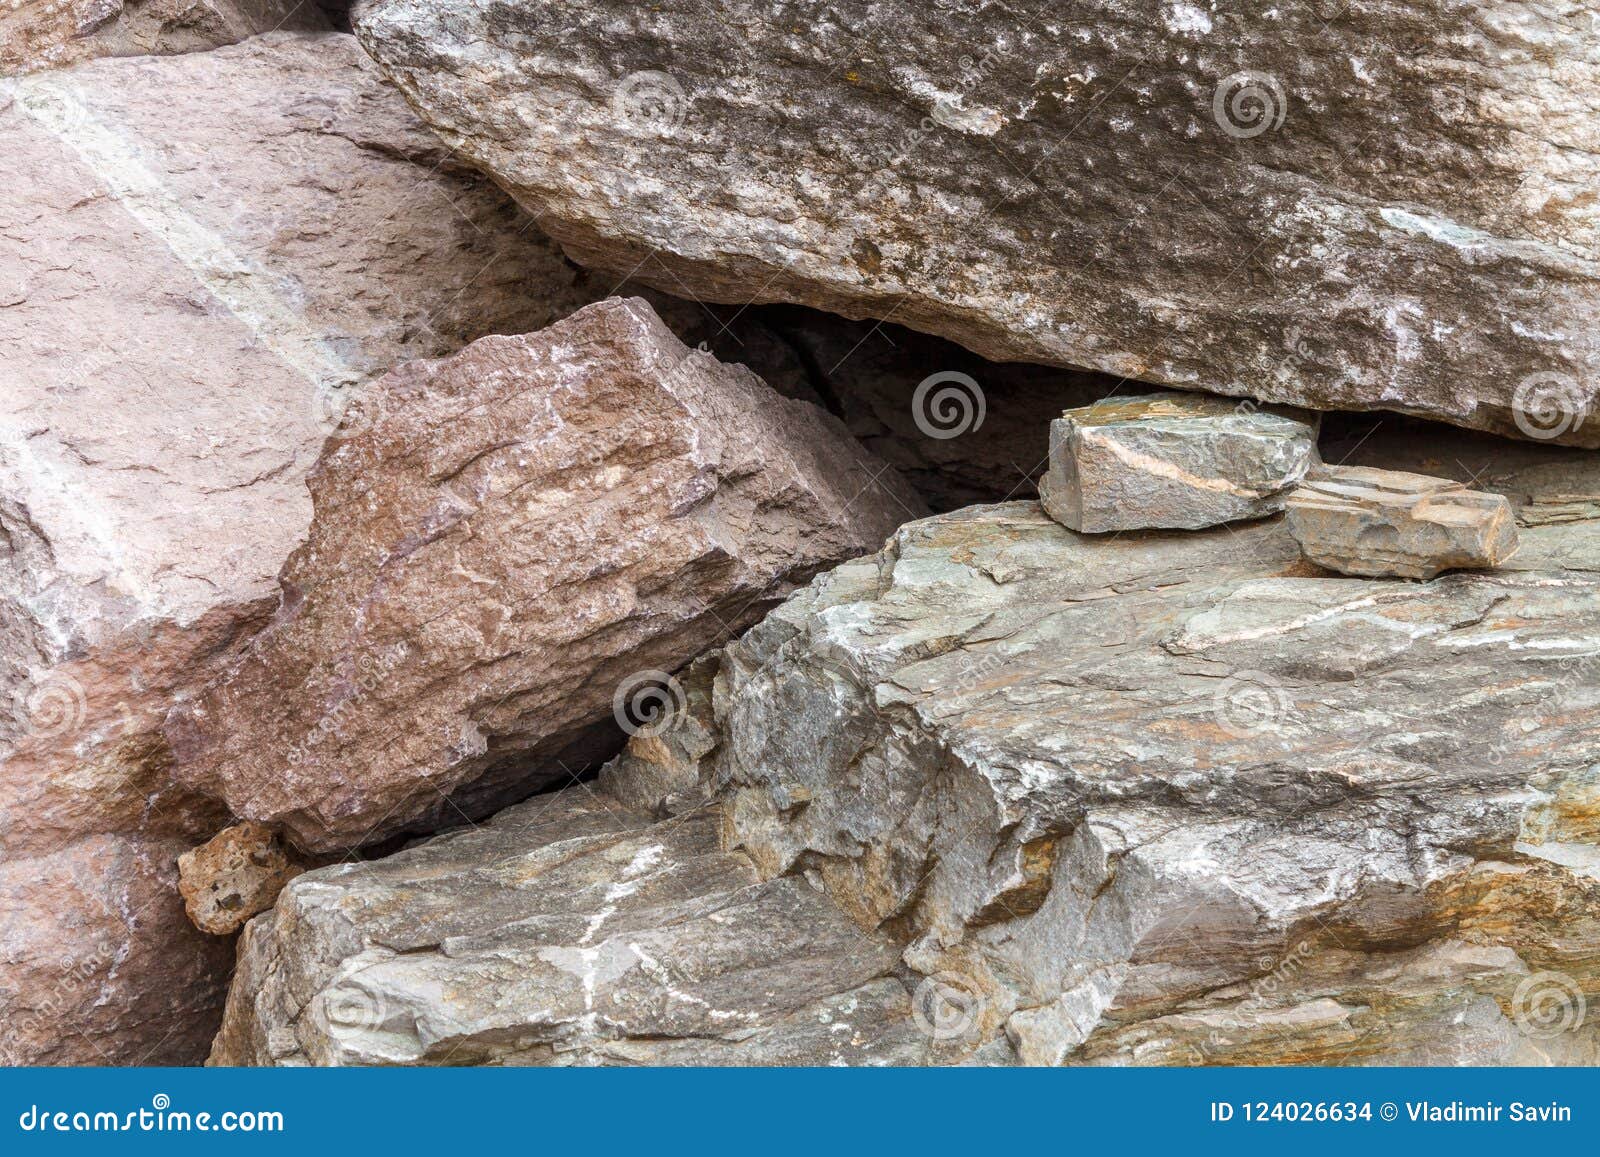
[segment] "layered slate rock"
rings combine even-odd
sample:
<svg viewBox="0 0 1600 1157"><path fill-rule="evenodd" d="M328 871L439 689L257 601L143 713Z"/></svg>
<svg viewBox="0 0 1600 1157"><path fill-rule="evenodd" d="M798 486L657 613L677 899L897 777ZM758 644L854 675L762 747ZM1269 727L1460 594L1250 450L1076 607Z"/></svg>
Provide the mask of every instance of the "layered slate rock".
<svg viewBox="0 0 1600 1157"><path fill-rule="evenodd" d="M1316 458L1316 418L1310 414L1244 405L1209 396L1165 393L1127 398L1113 397L1067 412L1051 423L1049 468L1040 483L1040 499L1047 513L1073 530L1092 533L1158 528L1193 530L1281 511L1288 491L1301 481Z"/></svg>
<svg viewBox="0 0 1600 1157"><path fill-rule="evenodd" d="M586 300L570 266L501 193L455 164L346 36L277 34L204 54L105 60L22 78L0 100L0 138L10 162L0 196L0 729L0 877L13 906L0 924L0 1009L9 1057L28 1063L196 1062L213 1032L230 949L190 926L176 888L176 859L229 823L225 808L172 785L160 723L177 694L205 682L278 603L277 573L311 522L305 478L353 389L396 362L446 353L489 331L536 329Z"/></svg>
<svg viewBox="0 0 1600 1157"><path fill-rule="evenodd" d="M191 921L201 930L218 935L232 934L252 917L272 907L284 885L306 869L292 857L275 832L258 824L246 822L228 827L201 846L178 857L178 887Z"/></svg>
<svg viewBox="0 0 1600 1157"><path fill-rule="evenodd" d="M1600 994L1600 795L1600 567L1451 575L1425 584L1309 576L1281 518L1205 531L1100 538L1073 534L1028 502L966 510L904 527L884 552L826 574L724 650L715 688L714 778L728 802L728 835L772 877L803 870L868 929L896 930L912 969L972 994L973 1042L1009 1040L1025 1063L1594 1063L1598 1038L1581 1011ZM1594 543L1600 521L1564 523L1562 534Z"/></svg>
<svg viewBox="0 0 1600 1157"><path fill-rule="evenodd" d="M441 134L515 193L580 261L714 301L794 301L854 317L881 317L953 339L989 358L1075 365L1179 387L1326 409L1395 409L1511 434L1600 446L1600 424L1590 419L1600 387L1600 213L1591 195L1600 173L1593 112L1600 100L1600 57L1587 11L1431 1L1407 6L1258 7L1222 12L1160 0L954 5L810 0L786 6L781 20L746 0L678 0L651 6L596 0L382 0L357 14L356 33Z"/></svg>
<svg viewBox="0 0 1600 1157"><path fill-rule="evenodd" d="M798 877L762 882L747 856L719 849L716 815L702 812L658 824L581 785L513 807L485 826L440 836L381 861L340 865L306 874L287 888L275 910L251 922L240 942L238 971L210 1062L229 1065L362 1064L593 1065L597 1064L808 1065L928 1063L935 1041L916 1026L908 990L891 975L897 953L889 938L857 930L821 893Z"/></svg>
<svg viewBox="0 0 1600 1157"><path fill-rule="evenodd" d="M1504 496L1471 490L1449 479L1362 467L1324 468L1289 498L1287 525L1307 558L1321 566L1346 574L1431 579L1445 570L1493 567L1510 558L1518 548L1517 526L1510 503Z"/></svg>
<svg viewBox="0 0 1600 1157"><path fill-rule="evenodd" d="M811 405L783 399L747 370L682 346L641 299L599 302L534 335L482 339L451 359L408 364L374 385L309 479L315 510L309 541L285 567L281 609L237 663L168 723L181 783L225 800L238 815L282 825L308 850L338 850L487 809L552 782L559 784L624 726L643 727L673 697L662 679L750 622L820 570L875 548L921 504L892 470L856 446L836 420Z"/></svg>
<svg viewBox="0 0 1600 1157"><path fill-rule="evenodd" d="M178 54L229 45L263 33L282 31L327 31L331 26L320 6L295 0L19 0L0 15L0 77L64 65L94 57Z"/></svg>

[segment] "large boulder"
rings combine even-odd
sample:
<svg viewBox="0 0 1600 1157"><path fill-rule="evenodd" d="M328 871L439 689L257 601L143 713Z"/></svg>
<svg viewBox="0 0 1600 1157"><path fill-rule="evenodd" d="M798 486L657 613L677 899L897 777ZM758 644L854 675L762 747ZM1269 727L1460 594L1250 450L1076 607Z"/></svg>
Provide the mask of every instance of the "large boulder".
<svg viewBox="0 0 1600 1157"><path fill-rule="evenodd" d="M879 547L896 526L924 510L901 478L854 443L837 420L810 404L780 398L749 370L684 347L641 299L613 299L592 305L534 335L483 339L449 359L404 365L365 394L309 481L316 510L309 540L284 569L281 610L235 665L174 714L167 731L186 787L224 799L238 816L285 826L308 851L340 850L485 810L568 776L622 728L641 729L682 697L669 674L750 624L819 571Z"/></svg>
<svg viewBox="0 0 1600 1157"><path fill-rule="evenodd" d="M715 301L796 301L854 317L883 317L951 338L992 359L1072 364L1180 387L1329 409L1396 409L1502 432L1600 447L1600 422L1590 417L1600 385L1600 209L1591 193L1600 179L1600 45L1584 7L1432 0L1425 3L1257 6L1224 12L1168 0L1088 0L1067 10L1035 0L1012 7L962 0L932 9L903 0L789 3L778 20L749 0L675 0L643 7L623 0L379 0L358 13L356 34L448 142L496 176L581 261Z"/></svg>
<svg viewBox="0 0 1600 1157"><path fill-rule="evenodd" d="M726 803L728 842L750 854L768 878L803 871L869 930L896 932L909 967L973 995L973 1043L1008 1041L1025 1063L1595 1063L1600 1032L1587 1010L1600 994L1600 796L1600 511L1578 499L1600 493L1600 462L1553 452L1544 461L1502 462L1501 479L1518 513L1548 531L1500 572L1453 575L1425 583L1320 576L1306 568L1282 518L1198 532L1078 536L1028 502L974 508L902 527L884 553L826 574L724 650L713 688L714 734L698 779Z"/></svg>
<svg viewBox="0 0 1600 1157"><path fill-rule="evenodd" d="M60 66L95 57L175 54L209 49L235 43L262 33L281 31L325 31L333 27L321 6L304 0L16 0L0 13L0 76Z"/></svg>
<svg viewBox="0 0 1600 1157"><path fill-rule="evenodd" d="M716 817L705 812L658 824L583 785L510 808L487 825L440 836L381 861L322 868L288 885L275 910L250 922L240 942L238 967L212 1064L768 1065L927 1064L939 1044L913 1015L910 992L893 975L897 952L889 937L860 931L825 897L798 877L762 882L748 856L719 849Z"/></svg>
<svg viewBox="0 0 1600 1157"><path fill-rule="evenodd" d="M202 1057L221 998L229 946L188 926L176 887L176 858L229 822L221 805L173 786L160 725L175 697L210 678L277 606L277 574L311 523L306 477L353 388L397 362L446 353L487 332L535 330L588 298L574 271L504 195L450 158L346 36L275 34L211 53L98 61L14 80L0 97L0 132L10 175L0 188L0 813L0 870L9 902L0 918L0 1009L10 1059L37 1063L182 1062Z"/></svg>

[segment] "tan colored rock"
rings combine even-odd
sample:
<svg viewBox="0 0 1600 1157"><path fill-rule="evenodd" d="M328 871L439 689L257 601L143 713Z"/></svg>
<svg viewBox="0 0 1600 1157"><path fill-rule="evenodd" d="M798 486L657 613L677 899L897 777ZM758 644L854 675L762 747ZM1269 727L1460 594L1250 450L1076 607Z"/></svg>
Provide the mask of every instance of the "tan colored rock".
<svg viewBox="0 0 1600 1157"><path fill-rule="evenodd" d="M535 335L483 339L452 358L407 364L378 383L328 449L310 481L315 510L310 540L284 568L281 610L233 666L168 721L180 782L226 801L237 815L281 825L308 851L343 849L492 809L616 750L620 724L639 731L682 697L667 675L732 636L821 569L870 550L922 506L898 475L859 448L836 420L809 404L783 399L747 370L686 349L641 299L595 303Z"/></svg>
<svg viewBox="0 0 1600 1157"><path fill-rule="evenodd" d="M14 0L0 15L0 76L65 65L94 57L180 54L233 44L259 34L277 31L326 31L331 26L318 5L305 0Z"/></svg>
<svg viewBox="0 0 1600 1157"><path fill-rule="evenodd" d="M1495 567L1517 552L1518 532L1511 505L1504 496L1469 489L1449 479L1363 467L1327 467L1296 490L1288 500L1288 527L1307 558L1321 566L1351 575L1429 579L1446 570Z"/></svg>
<svg viewBox="0 0 1600 1157"><path fill-rule="evenodd" d="M204 844L179 857L179 888L190 920L203 931L222 936L236 931L250 918L272 907L285 884L306 869L289 855L276 832L261 825L247 822L226 828Z"/></svg>
<svg viewBox="0 0 1600 1157"><path fill-rule="evenodd" d="M1050 466L1039 484L1041 503L1052 517L1075 531L1094 533L1147 529L1199 529L1232 521L1266 516L1282 509L1288 491L1302 480L1316 459L1316 416L1280 407L1266 408L1207 395L1166 393L1129 397L1115 396L1066 412L1051 423Z"/></svg>
<svg viewBox="0 0 1600 1157"><path fill-rule="evenodd" d="M0 919L0 1017L10 1054L25 1063L191 1063L203 1056L222 998L227 949L189 924L176 888L176 858L230 822L225 808L172 784L160 724L175 697L218 671L241 641L266 623L278 601L277 573L311 522L305 479L352 386L400 361L448 352L493 329L535 329L586 300L578 275L497 190L450 159L347 36L279 33L213 52L95 61L10 82L0 101L0 143L8 160L0 197L0 855L14 918Z"/></svg>

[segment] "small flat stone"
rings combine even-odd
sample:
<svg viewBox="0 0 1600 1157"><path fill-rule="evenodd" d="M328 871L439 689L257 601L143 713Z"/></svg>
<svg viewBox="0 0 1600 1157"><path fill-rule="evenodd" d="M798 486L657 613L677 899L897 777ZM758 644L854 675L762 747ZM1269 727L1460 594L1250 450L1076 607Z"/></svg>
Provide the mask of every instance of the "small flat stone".
<svg viewBox="0 0 1600 1157"><path fill-rule="evenodd" d="M1327 468L1294 492L1287 505L1289 528L1307 558L1328 569L1359 576L1393 576L1427 580L1446 570L1494 567L1510 558L1518 548L1518 533L1511 506L1505 496L1472 490L1450 479L1363 467Z"/></svg>
<svg viewBox="0 0 1600 1157"><path fill-rule="evenodd" d="M1197 529L1276 513L1316 458L1316 420L1311 415L1281 407L1257 407L1220 397L1167 392L1128 398L1112 398L1065 412L1051 424L1050 466L1039 487L1046 513L1073 530L1092 533L1156 528Z"/></svg>

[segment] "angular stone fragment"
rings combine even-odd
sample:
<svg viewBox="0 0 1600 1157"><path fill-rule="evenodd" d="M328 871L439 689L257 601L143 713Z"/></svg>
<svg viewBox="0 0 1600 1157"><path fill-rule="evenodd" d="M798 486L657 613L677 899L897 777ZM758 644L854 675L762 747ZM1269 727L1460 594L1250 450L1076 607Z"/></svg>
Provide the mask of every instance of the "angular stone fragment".
<svg viewBox="0 0 1600 1157"><path fill-rule="evenodd" d="M230 822L225 808L173 785L159 724L176 696L211 677L277 605L277 571L304 537L312 511L304 480L353 387L397 362L445 353L489 331L536 329L588 299L572 268L489 183L457 166L347 36L278 34L211 52L97 61L15 80L0 102L0 140L8 161L0 197L0 872L19 919L0 920L0 1017L10 1054L23 1063L192 1063L202 1056L220 1007L228 947L190 926L176 889L176 859Z"/></svg>
<svg viewBox="0 0 1600 1157"><path fill-rule="evenodd" d="M1295 491L1288 501L1288 527L1307 558L1321 566L1347 574L1430 579L1445 570L1493 567L1511 557L1518 548L1518 531L1511 506L1504 496L1469 489L1449 479L1361 467L1325 468Z"/></svg>
<svg viewBox="0 0 1600 1157"><path fill-rule="evenodd" d="M1047 513L1071 529L1090 533L1157 528L1198 529L1236 520L1261 517L1282 510L1288 490L1301 481L1316 458L1316 421L1312 415L1277 409L1262 409L1210 396L1166 393L1126 398L1113 397L1065 413L1051 424L1050 466L1040 483L1040 499Z"/></svg>
<svg viewBox="0 0 1600 1157"><path fill-rule="evenodd" d="M934 1056L935 1041L916 1026L907 990L889 975L897 953L887 936L860 933L826 898L798 877L762 883L747 856L719 850L716 815L702 813L658 824L581 785L515 806L481 827L438 837L381 861L320 869L290 884L274 911L249 923L240 942L238 969L211 1064L446 1064L541 1065L626 1064L919 1064Z"/></svg>
<svg viewBox="0 0 1600 1157"><path fill-rule="evenodd" d="M1401 6L1370 4L1217 6L1147 0L929 5L911 0L795 0L775 20L765 0L503 0L381 0L358 13L355 32L447 141L497 177L579 261L716 302L792 301L854 317L881 317L950 338L990 358L1082 366L1145 381L1323 409L1396 409L1510 434L1600 446L1600 207L1592 193L1600 183L1600 55L1589 8L1432 0Z"/></svg>
<svg viewBox="0 0 1600 1157"><path fill-rule="evenodd" d="M210 841L178 857L179 887L190 920L202 931L222 936L238 930L247 920L271 907L284 886L305 868L290 856L275 832L258 824L248 822L227 827Z"/></svg>
<svg viewBox="0 0 1600 1157"><path fill-rule="evenodd" d="M714 700L719 735L708 772L727 808L729 835L770 877L803 870L865 927L895 930L909 968L968 994L981 1039L1010 1042L1025 1063L1593 1063L1600 1055L1600 1025L1581 1011L1600 998L1600 656L1600 567L1452 575L1424 584L1307 576L1282 519L1196 532L1095 538L1070 534L1030 502L970 509L902 527L886 550L821 577L724 650ZM1594 540L1600 522L1576 522L1560 532Z"/></svg>
<svg viewBox="0 0 1600 1157"><path fill-rule="evenodd" d="M646 728L631 736L622 752L599 771L598 780L602 790L631 810L660 818L693 810L706 804L709 787L702 775L717 741L712 708L712 688L719 660L716 652L697 660L672 680L676 688L677 710L658 727Z"/></svg>
<svg viewBox="0 0 1600 1157"><path fill-rule="evenodd" d="M637 730L678 698L666 676L760 615L817 571L876 547L921 504L892 470L861 450L835 420L813 406L780 398L749 371L684 348L641 299L615 299L590 306L535 335L481 340L453 358L404 366L379 382L309 480L315 509L310 541L285 566L280 612L233 667L171 719L167 730L185 786L223 798L238 815L284 825L307 850L338 850L488 808L568 775L617 736L618 721Z"/></svg>
<svg viewBox="0 0 1600 1157"><path fill-rule="evenodd" d="M65 65L93 57L185 54L232 44L266 32L327 31L331 26L318 5L298 0L15 0L0 16L0 76Z"/></svg>

